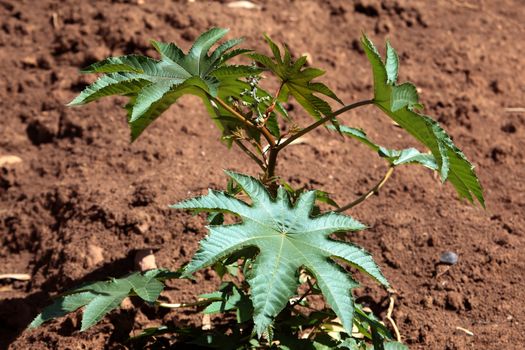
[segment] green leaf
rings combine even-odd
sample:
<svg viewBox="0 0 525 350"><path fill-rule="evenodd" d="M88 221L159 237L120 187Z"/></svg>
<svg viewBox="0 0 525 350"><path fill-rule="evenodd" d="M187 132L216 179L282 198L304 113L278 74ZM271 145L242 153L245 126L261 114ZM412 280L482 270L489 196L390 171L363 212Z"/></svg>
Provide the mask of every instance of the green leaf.
<svg viewBox="0 0 525 350"><path fill-rule="evenodd" d="M69 106L85 104L106 96L115 95L126 95L135 94L139 91L150 83L138 74L132 73L112 73L101 77L87 88L86 88L74 99L68 104Z"/></svg>
<svg viewBox="0 0 525 350"><path fill-rule="evenodd" d="M350 127L344 125L340 125L340 132L344 135L351 137L359 141L367 146L373 150L377 152L379 151L381 147L369 139L366 133L361 129ZM335 130L337 129L333 126L332 126L327 127L331 130Z"/></svg>
<svg viewBox="0 0 525 350"><path fill-rule="evenodd" d="M372 66L374 85L374 104L399 125L419 141L429 148L436 162L442 181L449 180L458 192L459 196L473 202L475 197L483 207L485 207L482 189L473 167L462 152L454 145L450 136L432 118L418 113L413 109L422 107L419 103L417 91L413 85L409 83L397 84L398 68L398 58L394 49L387 42L387 54L386 63L384 63L376 48L365 34L360 41Z"/></svg>
<svg viewBox="0 0 525 350"><path fill-rule="evenodd" d="M232 282L227 282L222 284L218 291L211 293L200 295L199 298L213 300L202 312L206 314L222 313L223 312L232 310L236 308L237 304L241 299L241 295L239 291L236 287Z"/></svg>
<svg viewBox="0 0 525 350"><path fill-rule="evenodd" d="M252 52L254 50L248 49L235 49L222 54L219 61L219 66L228 61L234 57L236 57L240 55L244 55L244 54Z"/></svg>
<svg viewBox="0 0 525 350"><path fill-rule="evenodd" d="M409 83L404 83L398 86L394 86L392 89L391 104L390 108L392 112L396 112L404 107L411 109L418 105L419 97L415 86Z"/></svg>
<svg viewBox="0 0 525 350"><path fill-rule="evenodd" d="M151 100L151 104L147 105L148 102L144 102L147 96L143 98L139 105L141 113L146 109L148 110L141 115L134 114L137 97L135 96L130 98L130 103L125 107L128 111L128 121L131 132L131 140L133 141L137 139L143 131L174 103L183 95L193 95L199 97L204 101L209 100L206 92L198 87L185 83L173 88L156 101Z"/></svg>
<svg viewBox="0 0 525 350"><path fill-rule="evenodd" d="M408 346L398 342L389 342L384 344L384 349L387 350L409 350Z"/></svg>
<svg viewBox="0 0 525 350"><path fill-rule="evenodd" d="M362 324L366 323L367 327L375 328L375 331L384 338L388 339L392 339L392 336L388 328L384 325L375 317L373 313L368 313L364 312L361 305L356 304L356 317L353 321L357 324Z"/></svg>
<svg viewBox="0 0 525 350"><path fill-rule="evenodd" d="M149 270L143 273L137 272L131 274L123 278L91 283L74 289L61 296L51 305L45 308L32 322L28 328L36 328L46 321L63 316L80 308L85 306L82 321L81 331L84 331L99 321L107 314L119 306L124 298L130 295L136 295L148 302L152 303L158 298L164 287L163 283L159 281L168 278L172 278L177 274L164 270Z"/></svg>
<svg viewBox="0 0 525 350"><path fill-rule="evenodd" d="M339 349L358 350L361 350L362 348L357 342L354 338L347 338L339 344L338 345L336 348Z"/></svg>
<svg viewBox="0 0 525 350"><path fill-rule="evenodd" d="M229 65L227 66L222 66L212 71L209 75L216 78L220 79L231 78L236 78L244 76L248 76L257 74L261 72L261 69L253 66L237 65Z"/></svg>
<svg viewBox="0 0 525 350"><path fill-rule="evenodd" d="M196 271L220 261L238 251L248 247L254 247L260 250L254 261L249 280L254 311L254 319L256 331L260 336L268 330L273 320L285 306L296 291L298 284L297 276L299 269L303 267L309 270L315 278L327 301L340 319L346 330L351 333L353 312L353 299L350 292L357 284L342 267L335 263L333 259L340 260L368 274L384 285L388 284L369 254L360 248L350 243L334 240L329 237L332 233L359 230L366 227L348 216L332 212L313 217L311 214L316 197L316 191L303 192L293 206L290 202L290 198L284 188L280 187L276 198L272 198L261 182L251 177L237 173L227 172L242 188L251 199L251 205L223 193L211 190L208 195L187 200L171 206L175 208L210 211L228 212L240 216L243 222L238 224L209 227L210 235L202 241L199 250L184 271L184 276L189 276Z"/></svg>
<svg viewBox="0 0 525 350"><path fill-rule="evenodd" d="M438 170L438 166L434 157L432 154L421 153L421 152L414 148L410 148L401 150L389 149L383 147L370 140L370 139L364 131L360 129L341 125L340 128L340 132L344 135L354 138L367 146L376 152L382 157L386 159L391 165L395 166L405 164L419 164L434 170ZM329 126L329 129L336 130L334 126Z"/></svg>
<svg viewBox="0 0 525 350"><path fill-rule="evenodd" d="M400 150L391 150L381 147L379 151L380 155L387 158L390 163L395 166L403 164L419 164L433 170L438 170L438 166L433 155L432 154L422 153L415 148L411 148Z"/></svg>
<svg viewBox="0 0 525 350"><path fill-rule="evenodd" d="M79 94L69 105L77 105L84 104L106 96L115 95L128 96L130 100L126 107L133 141L157 118L183 95L190 94L199 96L205 103L209 104L210 96L217 96L222 82L260 73L260 69L252 66L232 65L225 65L226 61L239 54L248 52L245 50L229 51L235 46L240 43L242 39L234 39L227 41L221 45L209 56L208 53L212 46L226 34L228 29L213 28L199 36L187 54L173 43L152 42L153 47L159 52L161 59L157 60L148 57L133 55L107 58L84 69L83 73L100 73L105 74Z"/></svg>
<svg viewBox="0 0 525 350"><path fill-rule="evenodd" d="M241 81L237 79L226 79L220 81L218 96L222 99L229 102L236 102L245 103L250 106L256 106L254 96L250 93L245 92L250 91L251 87L246 81ZM231 132L237 129L245 129L248 135L256 139L260 136L260 131L253 128L249 128L237 118L233 116L230 112L219 105L220 106L208 106L211 108L210 113L216 113L214 119L223 133L223 138L231 135ZM258 86L256 94L259 101L257 105L260 113L265 112L272 102L273 97L266 91ZM277 121L272 114L269 122L272 134L277 137L279 133ZM281 103L277 102L275 106L275 112L285 119L289 119L286 111Z"/></svg>
<svg viewBox="0 0 525 350"><path fill-rule="evenodd" d="M139 297L148 302L151 303L155 302L164 288L164 284L157 279L158 275L158 270L150 270L142 274L133 274L126 278L126 282L130 284L132 289Z"/></svg>
<svg viewBox="0 0 525 350"><path fill-rule="evenodd" d="M312 80L324 74L324 71L316 68L303 68L306 63L306 57L303 56L296 60L292 60L289 49L285 46L285 52L282 58L280 48L272 41L270 37L264 36L272 52L273 58L260 54L249 54L248 56L266 68L271 71L281 79L282 86L280 94L280 101L284 101L290 93L302 107L312 116L316 119L320 119L322 115L329 115L332 111L329 103L314 94L320 94L331 98L342 104L342 101L325 84L318 82L312 82Z"/></svg>
<svg viewBox="0 0 525 350"><path fill-rule="evenodd" d="M338 208L339 206L331 197L329 193L324 191L316 190L316 200L320 202L328 204L334 207Z"/></svg>
<svg viewBox="0 0 525 350"><path fill-rule="evenodd" d="M228 29L218 28L213 28L208 31L200 35L192 46L187 56L184 57L183 61L189 72L194 76L199 76L210 68L210 64L214 63L207 55L210 48L228 32Z"/></svg>
<svg viewBox="0 0 525 350"><path fill-rule="evenodd" d="M58 299L51 305L47 307L39 314L36 317L28 326L30 329L39 327L40 325L49 320L63 316L78 309L79 308L89 303L95 296L95 294L88 292L82 292L71 295L67 295Z"/></svg>
<svg viewBox="0 0 525 350"><path fill-rule="evenodd" d="M277 138L277 139L280 138L280 130L276 114L275 113L271 113L270 116L267 121L266 125L271 134Z"/></svg>
<svg viewBox="0 0 525 350"><path fill-rule="evenodd" d="M386 60L385 67L387 75L387 83L392 85L396 83L398 76L398 67L399 61L398 56L388 40L387 39L386 46Z"/></svg>
<svg viewBox="0 0 525 350"><path fill-rule="evenodd" d="M213 52L210 56L210 60L209 67L213 67L216 63L223 63L225 58L225 54L234 47L240 44L244 41L242 38L235 38L237 39L232 39L225 42L218 46ZM252 50L240 49L235 50L231 51L227 54L229 55L233 54L237 55L248 52ZM234 57L233 55L228 58ZM210 72L205 72L208 73Z"/></svg>
<svg viewBox="0 0 525 350"><path fill-rule="evenodd" d="M207 299L212 301L202 312L205 314L209 314L222 313L227 311L236 310L238 323L244 323L253 317L253 308L248 296L233 283L231 282L227 282L222 284L218 291L212 293L200 295L199 298Z"/></svg>
<svg viewBox="0 0 525 350"><path fill-rule="evenodd" d="M129 290L126 291L125 288L120 291L106 294L97 294L85 307L82 319L81 327L81 331L84 331L92 326L102 319L106 314L113 310L117 308L128 294Z"/></svg>

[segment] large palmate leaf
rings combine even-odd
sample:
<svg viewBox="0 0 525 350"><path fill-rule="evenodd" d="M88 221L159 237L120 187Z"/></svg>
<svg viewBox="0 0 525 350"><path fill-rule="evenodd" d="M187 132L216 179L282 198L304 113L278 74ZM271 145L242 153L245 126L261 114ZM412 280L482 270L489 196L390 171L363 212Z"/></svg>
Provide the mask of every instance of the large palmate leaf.
<svg viewBox="0 0 525 350"><path fill-rule="evenodd" d="M398 57L395 51L387 41L386 48L386 59L384 63L373 43L364 34L361 43L372 66L374 83L374 104L404 129L429 148L436 161L442 181L449 180L456 189L460 197L467 198L470 202L474 202L474 197L484 206L483 192L473 167L466 157L454 144L451 138L439 125L436 121L425 115L419 113L415 110L422 107L419 103L419 98L415 87L409 83L397 84L398 68Z"/></svg>
<svg viewBox="0 0 525 350"><path fill-rule="evenodd" d="M63 316L76 310L81 307L85 307L82 319L81 331L84 331L102 319L108 313L117 308L126 297L130 295L136 295L148 302L153 303L158 297L164 288L164 284L160 281L163 279L176 277L177 273L171 273L165 270L151 270L144 273L136 272L122 278L92 283L83 286L69 291L55 300L53 304L45 308L30 324L28 328L36 328L46 321Z"/></svg>
<svg viewBox="0 0 525 350"><path fill-rule="evenodd" d="M257 53L253 53L249 55L252 59L271 71L280 78L282 86L280 92L280 100L285 101L290 93L306 111L316 119L320 119L322 115L329 115L332 111L330 105L324 100L314 94L319 94L327 96L342 104L342 102L325 84L318 82L312 82L312 80L324 74L324 70L308 67L304 67L307 62L306 56L303 56L296 60L292 60L290 51L286 45L284 47L284 53L281 57L281 52L278 46L267 36L265 36L267 42L273 54L273 58Z"/></svg>
<svg viewBox="0 0 525 350"><path fill-rule="evenodd" d="M214 28L199 36L187 54L173 43L166 43L151 41L154 47L159 53L162 59L156 60L148 57L133 55L111 57L93 64L81 71L85 73L104 73L99 79L85 89L69 105L78 105L87 103L108 95L121 95L130 97L130 102L126 107L128 111L128 119L131 129L132 140L136 139L148 125L173 104L181 96L187 94L197 95L209 104L209 96L217 96L222 83L258 73L260 69L252 66L234 65L226 65L227 60L250 50L230 50L235 46L240 43L242 39L235 39L227 41L220 45L208 56L210 48L227 33L228 29Z"/></svg>
<svg viewBox="0 0 525 350"><path fill-rule="evenodd" d="M251 199L251 205L221 192L210 190L208 195L187 200L174 205L173 208L226 212L236 214L242 219L242 223L230 225L209 226L210 235L203 240L199 250L182 274L188 276L200 269L213 264L244 248L255 247L259 252L255 258L249 280L254 311L254 320L256 329L259 335L267 331L274 317L283 309L298 287L297 275L301 268L306 268L314 275L323 294L347 331L351 333L354 308L350 290L358 285L344 269L332 260L340 260L368 274L384 285L389 285L370 255L356 245L328 238L332 233L364 229L365 226L348 216L332 212L317 216L311 216L316 196L316 191L303 192L293 206L290 202L289 197L283 187L279 188L276 198L272 198L263 185L258 180L245 175L229 172L229 176L237 182Z"/></svg>

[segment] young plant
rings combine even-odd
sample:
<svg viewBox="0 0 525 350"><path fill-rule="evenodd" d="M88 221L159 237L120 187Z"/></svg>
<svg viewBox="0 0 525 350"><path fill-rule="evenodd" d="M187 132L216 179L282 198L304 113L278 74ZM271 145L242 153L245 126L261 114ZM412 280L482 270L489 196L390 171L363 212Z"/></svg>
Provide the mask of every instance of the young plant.
<svg viewBox="0 0 525 350"><path fill-rule="evenodd" d="M409 83L398 84L398 56L390 44L386 43L386 60L382 59L372 42L364 34L361 43L372 67L374 86L374 98L345 105L328 86L315 80L324 74L322 70L307 66L306 57L293 58L287 46L281 48L266 36L272 57L245 49L233 49L242 39L228 40L209 53L210 49L227 33L226 29L214 28L201 35L186 54L173 43L151 42L160 55L160 60L134 55L109 58L83 69L84 73L102 73L101 77L73 100L70 105L84 104L112 94L130 98L126 107L132 142L159 116L183 95L192 94L201 98L212 119L222 132L222 139L230 148L234 144L262 169L257 178L226 170L229 180L226 191L209 190L208 194L174 204L172 208L209 213L209 233L190 262L178 272L153 270L103 282L92 283L61 295L30 324L31 328L85 306L81 330L87 329L120 304L126 296L133 295L161 307L204 307L203 314L236 312L236 321L215 325L215 330L160 327L146 330L132 340L144 344L154 335L175 334L175 341L216 348L242 349L256 347L316 349L406 349L400 342L397 327L392 323L398 341L394 342L388 329L367 308L355 303L351 291L358 285L344 266L350 266L370 276L386 288L390 286L369 254L361 248L340 238L345 232L363 230L365 226L342 212L357 205L379 191L397 167L406 164L418 164L437 172L443 182L449 180L460 196L484 205L482 189L471 164L436 121L418 112L422 107L415 87ZM389 164L388 170L380 182L356 200L339 206L324 191L295 189L282 180L276 169L280 151L308 132L328 123L328 129L357 140L369 147ZM385 148L371 141L363 130L343 125L337 116L364 105L374 105L429 149L431 153L423 153L414 148L395 150ZM191 278L193 272L212 266L224 280L218 291L200 296L201 300L195 303L172 305L156 301L163 289L163 281L169 278ZM283 106L293 98L315 121L310 125L298 128ZM279 87L273 95L261 87L262 73L271 74L277 79ZM314 295L323 295L327 306L314 308L311 302ZM239 55L253 63L239 66L229 62ZM319 201L334 207L332 211L320 212ZM335 111L324 98L329 98L343 106ZM237 218L233 224L224 224L224 214Z"/></svg>

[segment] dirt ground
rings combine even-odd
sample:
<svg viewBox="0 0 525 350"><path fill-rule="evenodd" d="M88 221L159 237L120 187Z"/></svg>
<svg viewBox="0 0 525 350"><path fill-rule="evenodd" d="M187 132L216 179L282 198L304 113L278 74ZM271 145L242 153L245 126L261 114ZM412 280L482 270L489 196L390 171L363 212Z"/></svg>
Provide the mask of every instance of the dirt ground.
<svg viewBox="0 0 525 350"><path fill-rule="evenodd" d="M314 65L328 71L323 80L347 103L372 96L370 68L357 40L364 30L379 44L388 37L401 56L400 81L410 80L418 86L427 113L438 119L475 165L485 191L487 210L459 201L451 185L441 185L430 172L413 166L400 169L380 194L348 213L370 226L369 230L353 235L352 240L370 250L399 295L393 313L404 340L413 349L519 349L525 347L525 217L525 110L525 26L525 3L521 0L351 1L258 1L259 9L233 9L224 1L106 1L0 0L0 156L15 155L23 161L0 167L0 273L29 273L31 281L0 280L0 349L123 349L128 335L150 325L199 323L189 312L159 311L143 306L115 312L87 332L79 333L79 313L26 332L22 331L40 309L50 302L50 296L86 281L121 276L134 269L133 260L135 249L154 248L159 266L175 270L190 259L205 231L203 217L167 209L167 205L212 188L225 188L224 168L254 174L258 171L242 153L228 150L218 140L219 134L197 99L184 98L149 128L137 142L131 145L121 99L111 98L80 108L64 107L93 77L79 76L78 69L107 56L136 52L155 56L148 40L174 41L187 50L198 34L212 26L232 28L228 38L246 36L245 46L266 50L261 36L265 32L278 42L287 42L295 55L310 54ZM361 146L319 130L285 152L277 171L294 184L329 190L339 202L360 195L382 176L386 166ZM410 138L369 106L343 116L345 123L365 128L370 136L386 145L398 147L414 145ZM164 299L174 302L194 300L196 294L213 290L219 281L212 272L199 273L198 283L180 282L170 284ZM385 292L365 277L356 295L384 317L387 305ZM456 251L460 260L446 272L436 265L442 251ZM303 125L309 121L301 112L294 117ZM469 336L457 326L472 331Z"/></svg>

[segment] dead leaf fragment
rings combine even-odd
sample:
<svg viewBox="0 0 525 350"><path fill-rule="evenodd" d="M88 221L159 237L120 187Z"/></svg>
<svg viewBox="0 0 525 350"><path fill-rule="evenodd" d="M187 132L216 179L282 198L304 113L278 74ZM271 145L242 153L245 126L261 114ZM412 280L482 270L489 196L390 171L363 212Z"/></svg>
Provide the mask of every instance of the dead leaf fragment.
<svg viewBox="0 0 525 350"><path fill-rule="evenodd" d="M211 330L212 328L211 320L211 316L208 314L204 314L202 318L202 325L201 329L204 330Z"/></svg>
<svg viewBox="0 0 525 350"><path fill-rule="evenodd" d="M232 8L249 9L260 10L261 8L261 6L250 1L234 1L227 4L227 7Z"/></svg>
<svg viewBox="0 0 525 350"><path fill-rule="evenodd" d="M457 326L456 329L457 330L462 332L468 335L469 336L474 336L474 333L471 331L465 328Z"/></svg>
<svg viewBox="0 0 525 350"><path fill-rule="evenodd" d="M31 276L28 274L21 274L13 273L11 274L0 274L0 280L5 279L13 279L17 280L26 281L31 279Z"/></svg>

